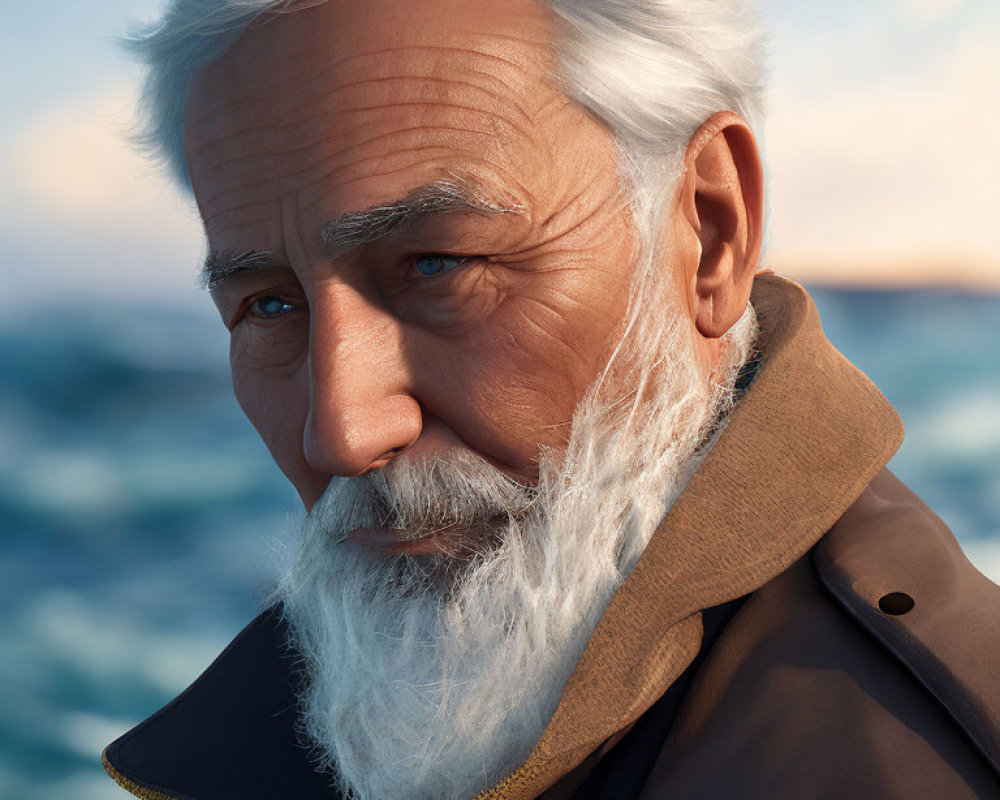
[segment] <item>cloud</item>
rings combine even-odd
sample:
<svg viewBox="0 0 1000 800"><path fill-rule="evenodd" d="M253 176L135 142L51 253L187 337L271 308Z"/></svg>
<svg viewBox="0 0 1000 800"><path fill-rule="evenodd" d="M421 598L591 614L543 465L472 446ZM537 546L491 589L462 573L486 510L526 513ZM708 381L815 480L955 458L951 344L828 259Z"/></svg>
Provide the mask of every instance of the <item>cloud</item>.
<svg viewBox="0 0 1000 800"><path fill-rule="evenodd" d="M965 4L964 0L900 0L899 5L900 16L906 21L926 26L937 24L951 17Z"/></svg>
<svg viewBox="0 0 1000 800"><path fill-rule="evenodd" d="M195 292L193 275L201 247L201 231L196 212L130 144L126 136L135 96L130 86L116 86L75 101L52 105L29 118L11 139L0 168L0 232L4 236L7 254L2 268L5 280L13 281L26 291L37 293L93 291L135 293L164 297L173 292L189 296Z"/></svg>
<svg viewBox="0 0 1000 800"><path fill-rule="evenodd" d="M136 95L129 87L114 87L86 100L49 107L30 119L15 137L8 150L9 172L19 190L17 202L27 201L39 212L89 223L103 223L146 220L148 208L163 202L165 194L164 180L126 139ZM8 191L7 201L14 199Z"/></svg>
<svg viewBox="0 0 1000 800"><path fill-rule="evenodd" d="M995 46L995 32L971 31L915 73L888 76L812 94L779 82L773 94L767 140L772 194L771 264L781 271L807 279L873 283L943 282L1000 287L1000 256L995 246L995 213L1000 204L1000 152L989 143L1000 122L1000 51Z"/></svg>

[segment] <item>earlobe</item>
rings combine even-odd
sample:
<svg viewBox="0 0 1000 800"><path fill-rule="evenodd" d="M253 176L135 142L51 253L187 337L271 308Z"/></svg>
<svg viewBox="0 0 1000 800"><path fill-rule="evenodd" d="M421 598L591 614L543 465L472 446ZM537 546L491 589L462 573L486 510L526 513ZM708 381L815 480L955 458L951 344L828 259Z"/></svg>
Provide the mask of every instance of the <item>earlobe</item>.
<svg viewBox="0 0 1000 800"><path fill-rule="evenodd" d="M707 339L719 339L742 317L749 298L761 246L764 203L762 168L753 134L743 120L731 112L722 112L709 119L692 138L685 159L687 172L680 200L684 214L698 239L700 254L687 283L692 293L689 301L698 332Z"/></svg>

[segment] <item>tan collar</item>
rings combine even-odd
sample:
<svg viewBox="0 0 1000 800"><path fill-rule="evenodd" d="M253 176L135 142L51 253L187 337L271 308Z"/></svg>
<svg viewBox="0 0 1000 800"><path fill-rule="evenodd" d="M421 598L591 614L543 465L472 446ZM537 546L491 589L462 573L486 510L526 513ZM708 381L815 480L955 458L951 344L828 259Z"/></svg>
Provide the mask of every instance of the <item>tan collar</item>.
<svg viewBox="0 0 1000 800"><path fill-rule="evenodd" d="M761 325L762 363L753 386L735 409L724 432L658 529L634 570L611 601L566 686L554 716L525 763L510 776L476 797L484 799L530 800L544 792L615 734L632 723L659 698L692 660L701 645L701 610L747 594L777 576L810 549L862 492L902 442L902 423L878 389L840 354L824 336L815 307L801 286L769 275L755 280L752 301Z"/></svg>

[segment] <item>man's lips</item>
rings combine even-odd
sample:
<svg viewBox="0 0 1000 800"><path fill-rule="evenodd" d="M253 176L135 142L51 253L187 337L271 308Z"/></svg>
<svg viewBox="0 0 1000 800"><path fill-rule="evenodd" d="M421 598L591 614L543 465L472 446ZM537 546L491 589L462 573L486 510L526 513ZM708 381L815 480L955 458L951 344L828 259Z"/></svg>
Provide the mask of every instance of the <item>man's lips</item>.
<svg viewBox="0 0 1000 800"><path fill-rule="evenodd" d="M456 532L445 529L430 532L413 539L406 531L395 529L361 528L348 532L345 538L368 548L391 554L425 555L452 551Z"/></svg>
<svg viewBox="0 0 1000 800"><path fill-rule="evenodd" d="M342 541L351 540L362 546L388 554L421 555L437 554L459 559L467 559L484 550L490 550L499 545L501 532L506 515L499 515L495 518L468 524L446 524L421 530L415 533L410 530L386 528L358 528L347 533Z"/></svg>

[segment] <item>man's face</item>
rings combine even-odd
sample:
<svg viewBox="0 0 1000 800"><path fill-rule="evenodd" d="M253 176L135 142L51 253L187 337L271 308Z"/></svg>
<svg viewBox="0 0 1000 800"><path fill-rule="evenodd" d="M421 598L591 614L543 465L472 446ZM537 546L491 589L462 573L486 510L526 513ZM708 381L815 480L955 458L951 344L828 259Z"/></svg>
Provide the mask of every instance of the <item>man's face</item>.
<svg viewBox="0 0 1000 800"><path fill-rule="evenodd" d="M332 475L353 476L383 466L404 449L417 460L458 448L476 454L520 481L534 481L540 445L557 449L565 442L576 405L611 353L626 307L634 254L630 226L618 193L617 155L608 132L551 85L553 18L533 0L435 0L414 6L389 0L335 0L272 18L250 29L227 55L196 78L186 108L185 140L190 173L215 262L256 250L212 290L223 320L231 330L231 363L237 399L309 509L322 495ZM404 224L371 224L390 215L356 214L407 201L424 200L429 213L411 209ZM475 208L447 210L440 197L449 192Z"/></svg>

